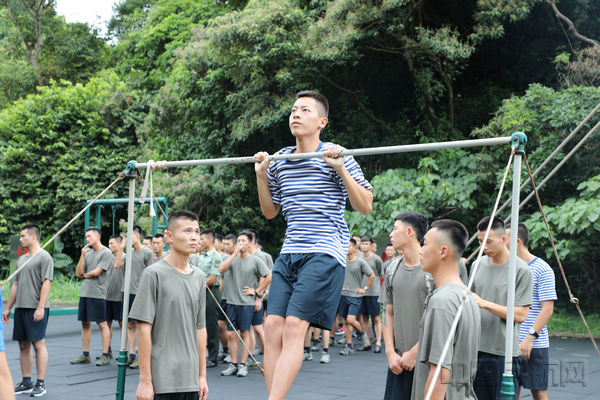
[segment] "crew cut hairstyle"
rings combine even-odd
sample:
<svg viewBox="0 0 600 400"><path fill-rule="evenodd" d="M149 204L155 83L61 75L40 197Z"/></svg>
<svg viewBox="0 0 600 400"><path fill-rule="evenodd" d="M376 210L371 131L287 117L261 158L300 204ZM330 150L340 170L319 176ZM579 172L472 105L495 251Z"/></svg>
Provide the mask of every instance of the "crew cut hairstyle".
<svg viewBox="0 0 600 400"><path fill-rule="evenodd" d="M329 104L327 98L322 94L318 92L314 91L307 90L305 91L301 91L296 94L296 100L300 98L309 97L314 99L321 105L324 115L320 115L323 117L328 117L329 108Z"/></svg>
<svg viewBox="0 0 600 400"><path fill-rule="evenodd" d="M529 236L529 232L527 227L526 225L522 223L518 223L518 237L521 241L525 247L528 247ZM509 223L507 226L506 224L506 229L510 229L511 225Z"/></svg>
<svg viewBox="0 0 600 400"><path fill-rule="evenodd" d="M361 243L363 242L367 242L371 243L373 242L370 236L362 236L361 239Z"/></svg>
<svg viewBox="0 0 600 400"><path fill-rule="evenodd" d="M167 222L167 226L166 230L168 230L172 232L171 229L172 229L174 224L180 219L185 219L193 221L198 221L198 217L197 214L187 210L181 210L170 214Z"/></svg>
<svg viewBox="0 0 600 400"><path fill-rule="evenodd" d="M241 236L246 236L250 242L253 241L253 233L249 230L245 229L238 233L236 238L238 238Z"/></svg>
<svg viewBox="0 0 600 400"><path fill-rule="evenodd" d="M491 230L496 231L501 231L504 235L505 231L505 226L504 222L501 218L496 216L493 220L491 227ZM492 217L488 216L480 220L477 226L478 231L486 231L491 218Z"/></svg>
<svg viewBox="0 0 600 400"><path fill-rule="evenodd" d="M142 235L142 228L138 225L134 225L132 231L134 233L138 233L141 237Z"/></svg>
<svg viewBox="0 0 600 400"><path fill-rule="evenodd" d="M406 211L398 214L395 218L396 221L400 221L404 223L409 225L415 232L417 239L422 246L424 237L428 229L427 218L422 214L417 212L411 211Z"/></svg>
<svg viewBox="0 0 600 400"><path fill-rule="evenodd" d="M454 259L459 260L467 245L469 236L466 227L461 223L455 220L449 219L442 219L434 221L431 225L431 228L436 228L440 232L446 235L450 242L453 252Z"/></svg>
<svg viewBox="0 0 600 400"><path fill-rule="evenodd" d="M214 230L211 228L206 228L202 230L201 229L200 235L205 235L213 239L215 238Z"/></svg>
<svg viewBox="0 0 600 400"><path fill-rule="evenodd" d="M26 230L29 235L35 235L38 241L40 241L41 231L39 226L35 224L27 224L21 228L21 231Z"/></svg>
<svg viewBox="0 0 600 400"><path fill-rule="evenodd" d="M234 245L237 241L237 237L233 234L229 233L230 234L226 234L223 238L223 240L230 240Z"/></svg>
<svg viewBox="0 0 600 400"><path fill-rule="evenodd" d="M87 233L88 231L92 231L96 232L100 237L101 235L101 230L97 227L93 226L88 228L87 228L85 232Z"/></svg>
<svg viewBox="0 0 600 400"><path fill-rule="evenodd" d="M113 239L120 243L123 241L123 237L119 234L114 234L109 237L109 240Z"/></svg>
<svg viewBox="0 0 600 400"><path fill-rule="evenodd" d="M164 239L164 235L165 234L159 233L156 234L152 237L159 239Z"/></svg>
<svg viewBox="0 0 600 400"><path fill-rule="evenodd" d="M357 246L357 243L355 239L354 238L350 238L349 242L354 246Z"/></svg>

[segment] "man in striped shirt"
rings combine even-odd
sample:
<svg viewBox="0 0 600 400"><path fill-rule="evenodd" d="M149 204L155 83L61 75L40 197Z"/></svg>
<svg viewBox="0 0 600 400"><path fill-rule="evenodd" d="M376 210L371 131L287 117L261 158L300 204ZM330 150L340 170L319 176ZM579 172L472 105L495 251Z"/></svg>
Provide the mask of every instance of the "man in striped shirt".
<svg viewBox="0 0 600 400"><path fill-rule="evenodd" d="M546 325L553 313L554 302L557 298L555 287L555 277L552 268L543 260L530 253L528 247L529 233L527 228L524 224L518 223L517 256L527 262L531 269L533 278L532 304L526 320L521 324L519 338L522 360L519 378L519 398L522 387L530 389L535 400L549 399L547 393L549 369L549 339ZM508 236L511 229L507 229Z"/></svg>
<svg viewBox="0 0 600 400"><path fill-rule="evenodd" d="M373 197L370 184L364 177L359 166L353 157L337 157L343 148L334 144L321 142L319 135L328 122L328 101L321 93L305 91L298 93L289 117L290 130L297 144L283 149L276 154L323 152L323 159L290 160L269 162L268 154L264 152L257 153L255 167L261 210L267 219L272 219L281 211L287 222L285 240L279 256L274 265L266 319L265 374L268 395L271 400L285 398L302 364L304 337L309 325L331 330L343 283L349 234L344 218L344 209L348 198L353 208L366 215L371 211Z"/></svg>

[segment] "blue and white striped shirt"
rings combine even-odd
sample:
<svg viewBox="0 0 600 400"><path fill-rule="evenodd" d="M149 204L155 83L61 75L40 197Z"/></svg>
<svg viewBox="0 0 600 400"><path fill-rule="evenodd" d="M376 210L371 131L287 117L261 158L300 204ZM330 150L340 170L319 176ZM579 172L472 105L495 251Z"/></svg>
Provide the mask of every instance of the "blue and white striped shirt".
<svg viewBox="0 0 600 400"><path fill-rule="evenodd" d="M284 160L270 162L268 170L268 180L273 202L281 205L281 211L287 222L287 229L281 254L300 253L324 253L332 256L345 268L349 236L349 230L344 219L344 211L348 194L342 179L333 168L326 163L324 159L320 159ZM362 186L371 190L371 185L364 177L360 167L353 157L347 156L345 160L345 166L350 175ZM334 144L320 142L316 152L323 152ZM275 154L290 154L297 147L291 146L280 150Z"/></svg>
<svg viewBox="0 0 600 400"><path fill-rule="evenodd" d="M520 325L519 344L523 341L529 330L533 325L541 310L541 302L553 300L557 300L555 288L555 280L554 271L545 261L537 257L529 263L532 271L533 281L533 289L532 304L526 320ZM539 337L533 340L533 348L549 348L549 340L547 327L545 325L540 333L538 331Z"/></svg>

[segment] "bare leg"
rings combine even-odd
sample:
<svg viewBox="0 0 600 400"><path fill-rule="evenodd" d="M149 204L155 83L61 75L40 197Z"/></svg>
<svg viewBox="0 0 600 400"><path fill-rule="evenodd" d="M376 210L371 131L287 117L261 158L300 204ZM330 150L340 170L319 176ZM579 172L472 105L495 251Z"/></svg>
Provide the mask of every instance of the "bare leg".
<svg viewBox="0 0 600 400"><path fill-rule="evenodd" d="M321 337L322 343L322 347L323 349L327 349L329 348L330 336L331 331L323 329L321 333L322 335L322 339Z"/></svg>
<svg viewBox="0 0 600 400"><path fill-rule="evenodd" d="M253 326L254 331L256 334L256 338L258 342L259 346L263 353L264 353L265 347L265 335L262 323L261 325L259 325ZM253 347L251 347L251 350L253 350Z"/></svg>
<svg viewBox="0 0 600 400"><path fill-rule="evenodd" d="M283 330L285 323L285 319L281 316L272 314L267 316L265 323L265 327L266 343L264 355L264 362L265 378L267 389L267 393L269 396L270 392L276 365L282 350L282 340Z"/></svg>
<svg viewBox="0 0 600 400"><path fill-rule="evenodd" d="M365 332L367 339L371 340L370 339L370 335L369 316L367 315L359 315L359 319L362 331Z"/></svg>
<svg viewBox="0 0 600 400"><path fill-rule="evenodd" d="M102 350L103 354L104 354L108 353L108 350L110 342L110 332L107 324L106 321L102 321L97 323L101 331Z"/></svg>
<svg viewBox="0 0 600 400"><path fill-rule="evenodd" d="M252 354L254 354L254 350L256 346L256 341L254 327L250 325L250 329L248 332L248 340L244 340L250 350ZM245 349L246 348L242 349L245 350Z"/></svg>
<svg viewBox="0 0 600 400"><path fill-rule="evenodd" d="M89 352L91 339L91 323L86 321L82 321L82 343L83 351L85 352Z"/></svg>
<svg viewBox="0 0 600 400"><path fill-rule="evenodd" d="M136 354L136 347L137 323L133 321L128 321L127 330L127 339L129 351L129 354Z"/></svg>
<svg viewBox="0 0 600 400"><path fill-rule="evenodd" d="M226 321L218 320L218 325L220 333L220 337L221 343L223 348L228 348L228 344L227 329Z"/></svg>
<svg viewBox="0 0 600 400"><path fill-rule="evenodd" d="M245 365L248 357L248 351L245 346L241 345L241 363ZM241 331L240 334L243 341L248 345L248 343L250 339L250 332L251 331L247 330L245 331ZM248 346L251 350L252 350L252 347Z"/></svg>
<svg viewBox="0 0 600 400"><path fill-rule="evenodd" d="M271 390L269 396L269 400L284 400L292 384L302 365L304 338L310 323L293 316L286 317L283 330L281 352L278 359L273 376ZM266 337L269 338L270 334L269 332Z"/></svg>
<svg viewBox="0 0 600 400"><path fill-rule="evenodd" d="M534 399L535 400L548 400L548 398L549 398L546 390L531 390L532 396Z"/></svg>
<svg viewBox="0 0 600 400"><path fill-rule="evenodd" d="M372 318L374 318L375 327L376 341L376 345L381 346L382 330L382 324L381 319L379 315L376 316Z"/></svg>
<svg viewBox="0 0 600 400"><path fill-rule="evenodd" d="M0 382L3 384L0 384L0 399L15 399L14 389L14 385L7 362L6 355L4 351L0 351Z"/></svg>
<svg viewBox="0 0 600 400"><path fill-rule="evenodd" d="M20 362L22 374L23 377L32 377L33 354L31 349L32 343L28 341L19 341L20 355Z"/></svg>
<svg viewBox="0 0 600 400"><path fill-rule="evenodd" d="M48 360L48 354L47 349L45 343L45 338L40 340L33 343L36 354L36 369L37 379L44 380L46 375Z"/></svg>
<svg viewBox="0 0 600 400"><path fill-rule="evenodd" d="M238 362L238 348L239 340L237 336L234 331L229 331L227 332L228 338L228 342L230 353L231 359L233 364L237 364Z"/></svg>

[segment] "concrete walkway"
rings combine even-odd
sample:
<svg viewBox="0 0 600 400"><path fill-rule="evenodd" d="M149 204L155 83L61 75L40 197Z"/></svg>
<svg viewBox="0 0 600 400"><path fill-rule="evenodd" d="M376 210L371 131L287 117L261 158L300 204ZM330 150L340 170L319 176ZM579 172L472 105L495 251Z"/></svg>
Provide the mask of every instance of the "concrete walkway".
<svg viewBox="0 0 600 400"><path fill-rule="evenodd" d="M383 398L387 363L385 354L361 353L344 357L339 355L340 347L331 347L331 364L318 364L319 354L314 353L314 360L305 362L287 399L294 400L323 400L346 399L369 400ZM106 368L93 365L72 365L68 362L81 353L80 326L74 315L57 315L50 318L47 334L47 345L49 353L49 364L46 384L48 391L44 398L49 400L66 399L109 399L115 397L117 370L116 362ZM549 392L550 398L554 400L600 399L600 360L589 341L551 339L550 361L551 365L550 382L552 386ZM209 399L240 399L249 400L266 398L264 381L258 370L252 369L246 378L220 376L219 372L227 366L221 364L216 368L208 369ZM12 322L5 326L6 353L15 385L21 379L18 344L12 341ZM128 369L125 399L134 399L138 380L138 371ZM91 355L95 356L101 352L99 330L94 326ZM112 345L113 351L117 355L120 338L120 332L116 324ZM532 398L527 390L523 398Z"/></svg>

